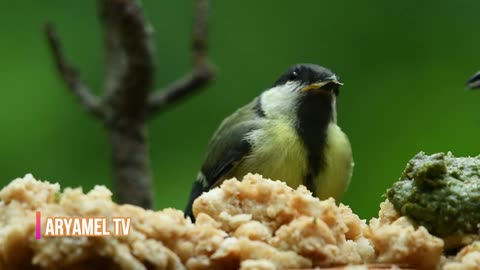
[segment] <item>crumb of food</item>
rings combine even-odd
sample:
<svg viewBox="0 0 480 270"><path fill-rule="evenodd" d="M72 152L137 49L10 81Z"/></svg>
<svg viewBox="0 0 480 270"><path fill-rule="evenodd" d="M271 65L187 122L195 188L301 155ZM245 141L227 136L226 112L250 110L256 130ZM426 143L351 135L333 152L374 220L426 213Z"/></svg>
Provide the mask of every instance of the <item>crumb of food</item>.
<svg viewBox="0 0 480 270"><path fill-rule="evenodd" d="M443 240L432 235L422 226L416 228L408 218L399 216L395 211L391 203L387 200L381 204L381 209L379 213L379 218L374 218L370 221L369 226L365 233L367 238L371 240L375 248L377 256L376 261L380 263L392 263L402 265L407 265L419 269L435 269L440 262L444 244Z"/></svg>
<svg viewBox="0 0 480 270"><path fill-rule="evenodd" d="M449 260L447 260L443 266L443 270L476 270L480 268L480 242L477 241L465 247L455 256Z"/></svg>
<svg viewBox="0 0 480 270"><path fill-rule="evenodd" d="M321 201L314 197L303 185L294 190L282 182L265 179L259 175L247 174L241 182L234 179L225 181L221 186L205 193L196 200L193 207L197 222L193 223L181 211L173 209L153 211L130 205L119 205L112 201L110 190L100 185L85 194L80 188L65 188L62 193L59 185L36 180L30 175L14 180L0 191L0 269L187 269L191 270L218 269L268 270L273 269L309 269L317 267L337 269L364 269L369 263L391 263L421 269L435 269L440 263L443 241L431 235L422 227L417 228L405 218L400 217L388 200L382 204L379 218L371 221L369 225L352 212L348 206L338 205L331 199ZM90 237L44 237L35 240L35 213L38 209L44 217L50 216L103 217L130 217L132 222L130 233L126 236ZM464 251L465 255L458 255L452 263L471 263L477 253ZM442 264L446 267L450 261L446 258Z"/></svg>
<svg viewBox="0 0 480 270"><path fill-rule="evenodd" d="M240 266L240 270L273 270L277 269L274 263L266 259L262 259L258 260L248 260L242 261L242 262Z"/></svg>
<svg viewBox="0 0 480 270"><path fill-rule="evenodd" d="M458 247L463 247L473 243L477 241L480 241L480 230L479 233L475 234L469 233L468 234L462 233L458 233L458 232L451 235L448 235L442 238L444 240L445 244L445 249L458 249Z"/></svg>
<svg viewBox="0 0 480 270"><path fill-rule="evenodd" d="M236 238L244 237L248 238L252 240L257 240L261 241L266 242L272 237L272 231L267 227L258 221L252 220L237 227L235 231L233 232L233 236L238 237Z"/></svg>

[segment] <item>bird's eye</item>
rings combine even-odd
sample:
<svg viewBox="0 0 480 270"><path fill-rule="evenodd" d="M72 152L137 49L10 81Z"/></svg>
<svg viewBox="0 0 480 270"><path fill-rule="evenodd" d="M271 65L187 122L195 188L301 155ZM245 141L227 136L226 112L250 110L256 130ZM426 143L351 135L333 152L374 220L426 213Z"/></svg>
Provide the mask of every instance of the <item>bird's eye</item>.
<svg viewBox="0 0 480 270"><path fill-rule="evenodd" d="M292 71L289 77L289 81L292 81L297 79L298 77L298 73L297 71L293 71L293 73Z"/></svg>

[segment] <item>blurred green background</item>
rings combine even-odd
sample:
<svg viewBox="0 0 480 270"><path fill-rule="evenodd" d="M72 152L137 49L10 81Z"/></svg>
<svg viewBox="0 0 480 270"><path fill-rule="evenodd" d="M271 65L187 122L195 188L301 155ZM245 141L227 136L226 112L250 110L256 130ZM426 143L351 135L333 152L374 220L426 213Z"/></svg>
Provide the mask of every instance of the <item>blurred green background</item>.
<svg viewBox="0 0 480 270"><path fill-rule="evenodd" d="M340 1L227 1L213 0L209 41L211 58L218 68L217 80L203 92L159 116L150 124L151 154L156 196L155 205L157 209L172 207L183 209L192 182L202 161L208 140L222 119L270 86L281 72L296 62L314 62L328 67L341 76L345 84L339 98L339 123L351 139L356 165L351 185L343 201L363 218L376 216L384 192L400 175L406 163L413 155L422 150L430 153L450 150L457 156L478 155L477 142L480 132L480 92L465 92L465 80L480 67L479 1ZM85 80L100 94L103 83L103 48L95 0L8 1L0 0L0 110L1 128L0 151L0 187L27 173L33 173L36 178L59 182L64 186L81 186L88 190L96 184L111 186L109 151L106 134L101 124L85 113L57 76L41 29L47 20L56 24L67 55L80 70ZM156 85L160 87L184 74L190 67L190 38L193 1L149 1L144 1L145 12L155 30L157 72Z"/></svg>

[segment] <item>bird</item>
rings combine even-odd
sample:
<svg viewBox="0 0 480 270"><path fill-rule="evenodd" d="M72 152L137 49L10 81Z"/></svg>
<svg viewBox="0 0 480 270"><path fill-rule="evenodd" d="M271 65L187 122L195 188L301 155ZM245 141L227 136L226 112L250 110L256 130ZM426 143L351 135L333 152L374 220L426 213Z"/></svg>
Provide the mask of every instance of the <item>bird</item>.
<svg viewBox="0 0 480 270"><path fill-rule="evenodd" d="M271 87L265 90L250 102L223 120L209 142L203 164L192 186L185 214L195 220L192 210L193 201L204 192L220 185L223 181L235 177L241 180L247 173L257 173L266 178L285 181L291 188L296 188L300 185L306 186L313 195L321 199L333 198L339 200L349 185L354 165L350 140L337 124L336 102L342 82L332 71L316 64L295 64L280 76Z"/></svg>
<svg viewBox="0 0 480 270"><path fill-rule="evenodd" d="M467 82L467 88L471 90L480 88L480 71L479 71L471 77L470 78Z"/></svg>

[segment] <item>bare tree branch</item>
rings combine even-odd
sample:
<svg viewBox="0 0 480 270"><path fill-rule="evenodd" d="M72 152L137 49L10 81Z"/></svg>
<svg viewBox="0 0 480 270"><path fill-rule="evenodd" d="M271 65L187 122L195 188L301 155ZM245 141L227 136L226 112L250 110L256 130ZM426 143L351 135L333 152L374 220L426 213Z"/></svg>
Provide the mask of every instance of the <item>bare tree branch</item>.
<svg viewBox="0 0 480 270"><path fill-rule="evenodd" d="M142 10L138 1L134 0L99 0L99 8L101 21L104 29L106 50L106 102L112 106L117 108L116 112L126 117L144 117L145 105L149 92L153 87L155 65L154 62L154 52L151 32L151 28L145 19Z"/></svg>
<svg viewBox="0 0 480 270"><path fill-rule="evenodd" d="M104 103L110 113L107 123L112 151L112 162L115 194L120 202L132 204L147 208L151 208L153 204L152 181L149 153L147 138L148 132L145 119L147 98L152 88L154 77L154 54L151 29L144 17L143 12L138 1L134 0L98 0L100 16L103 27L105 39L106 65L105 91L106 95Z"/></svg>
<svg viewBox="0 0 480 270"><path fill-rule="evenodd" d="M45 26L45 32L51 51L52 51L56 66L60 75L74 95L77 97L83 107L88 111L99 118L104 118L104 113L100 105L100 100L94 95L92 93L88 86L83 82L78 73L67 61L62 50L61 45L54 27L51 23Z"/></svg>
<svg viewBox="0 0 480 270"><path fill-rule="evenodd" d="M196 0L195 7L193 37L193 67L189 74L171 84L163 89L154 92L150 95L148 112L149 116L152 116L159 112L193 94L199 91L213 79L214 75L214 67L208 62L207 55L207 33L209 9L209 0Z"/></svg>
<svg viewBox="0 0 480 270"><path fill-rule="evenodd" d="M160 90L151 96L149 102L149 115L152 116L166 109L170 106L178 102L200 90L207 85L209 81L213 78L213 70L211 66L207 66L203 67L196 67L188 74L182 78L168 86L164 89Z"/></svg>
<svg viewBox="0 0 480 270"><path fill-rule="evenodd" d="M213 78L213 69L206 58L207 46L206 40L207 36L208 0L196 0L196 6L193 36L193 67L190 73L163 91L150 95L153 87L155 66L154 61L154 53L151 28L145 18L138 0L97 0L100 18L103 28L105 41L106 69L104 97L100 100L91 94L87 86L83 83L78 74L65 60L53 27L47 26L46 32L59 72L70 88L80 99L83 106L103 120L107 129L111 146L112 171L114 182L115 195L118 202L132 204L146 208L151 208L153 203L151 174L148 141L147 118L195 92L206 85Z"/></svg>

